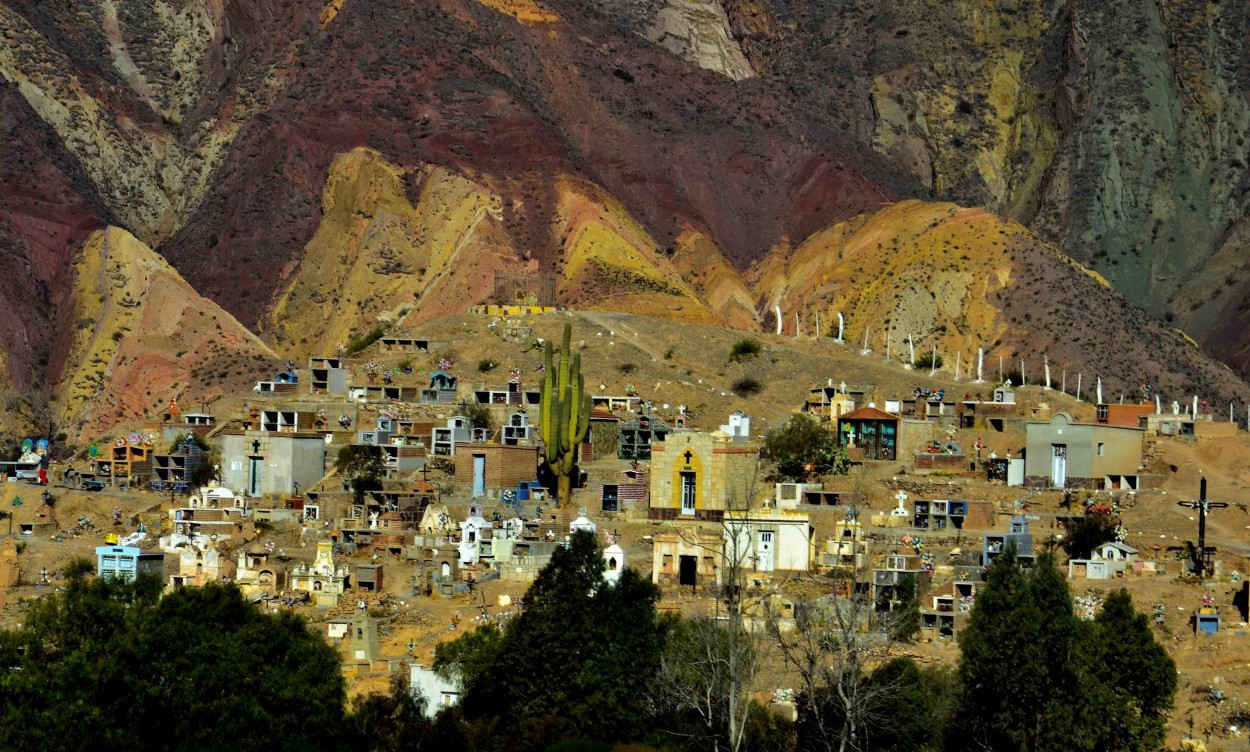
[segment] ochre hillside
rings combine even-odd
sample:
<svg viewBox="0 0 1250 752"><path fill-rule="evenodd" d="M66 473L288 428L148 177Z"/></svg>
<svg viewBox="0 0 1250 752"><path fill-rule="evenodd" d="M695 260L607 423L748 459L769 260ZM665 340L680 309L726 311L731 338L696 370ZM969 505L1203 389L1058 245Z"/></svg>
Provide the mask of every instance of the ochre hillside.
<svg viewBox="0 0 1250 752"><path fill-rule="evenodd" d="M119 425L157 415L171 398L191 405L237 391L276 365L277 357L259 339L218 306L198 295L166 261L123 229L109 228L91 234L74 263L74 334L66 360L65 375L56 392L61 421L72 439L100 436Z"/></svg>
<svg viewBox="0 0 1250 752"><path fill-rule="evenodd" d="M1110 289L1103 279L1039 240L1024 227L981 210L934 203L903 202L876 213L837 224L810 237L790 254L780 250L761 261L748 275L761 307L782 307L784 331L794 332L794 312L800 313L800 325L811 329L819 314L822 330L836 336L838 312L845 318L845 339L862 346L866 331L870 349L885 351L887 332L895 353L906 356L910 336L918 354L937 350L952 371L954 354L960 352L964 375L974 366L978 348L984 348L988 363L1005 357L1008 371L1018 371L1021 356L1033 365L1023 374L1037 384L1044 377L1040 365L1048 356L1056 382L1062 370L1102 378L1111 393L1134 394L1144 381L1174 392L1210 394L1245 405L1246 386L1226 367L1204 355L1185 335L1146 315Z"/></svg>
<svg viewBox="0 0 1250 752"><path fill-rule="evenodd" d="M285 356L300 359L385 323L411 326L486 301L497 273L531 277L568 307L629 312L732 327L772 330L778 305L787 325L832 327L840 310L852 336L903 341L970 353L984 345L992 358L1041 353L1122 386L1145 379L1232 400L1245 388L1168 328L1177 325L1236 368L1246 364L1246 229L1250 120L1241 50L1250 19L1241 4L1169 0L1152 9L1131 3L872 0L836 7L812 0L658 0L600 3L571 0L472 0L285 3L194 0L174 5L125 0L61 3L0 0L0 134L0 246L11 270L0 283L0 301L23 325L0 332L0 360L13 387L45 390L78 382L81 364L65 362L78 345L74 259L93 231L121 227L170 262L197 293L216 303ZM1126 300L1064 260L1065 255L1100 273Z"/></svg>

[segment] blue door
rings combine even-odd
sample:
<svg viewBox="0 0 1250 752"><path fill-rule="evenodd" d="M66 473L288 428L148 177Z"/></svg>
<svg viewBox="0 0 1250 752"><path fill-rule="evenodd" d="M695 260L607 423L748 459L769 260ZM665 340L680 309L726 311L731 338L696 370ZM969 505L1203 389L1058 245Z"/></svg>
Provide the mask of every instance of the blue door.
<svg viewBox="0 0 1250 752"><path fill-rule="evenodd" d="M472 495L474 499L484 495L485 487L485 455L473 455L473 464Z"/></svg>

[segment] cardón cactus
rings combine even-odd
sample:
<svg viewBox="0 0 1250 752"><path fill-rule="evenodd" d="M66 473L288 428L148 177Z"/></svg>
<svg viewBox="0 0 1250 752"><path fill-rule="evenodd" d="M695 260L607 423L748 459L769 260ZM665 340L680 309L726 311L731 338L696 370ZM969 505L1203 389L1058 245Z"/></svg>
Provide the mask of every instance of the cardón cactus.
<svg viewBox="0 0 1250 752"><path fill-rule="evenodd" d="M571 501L571 489L578 451L589 430L590 398L584 391L583 377L580 371L580 354L571 355L571 324L565 324L559 362L553 368L553 347L550 339L545 343L544 372L540 395L541 403L541 424L540 433L544 446L544 458L550 470L557 477L557 496L559 504L564 505Z"/></svg>

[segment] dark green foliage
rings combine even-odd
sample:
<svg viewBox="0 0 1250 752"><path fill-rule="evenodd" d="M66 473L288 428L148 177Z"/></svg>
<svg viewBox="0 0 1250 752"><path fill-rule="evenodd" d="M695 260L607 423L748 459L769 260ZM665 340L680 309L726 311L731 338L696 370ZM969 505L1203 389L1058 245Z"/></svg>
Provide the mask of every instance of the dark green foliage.
<svg viewBox="0 0 1250 752"><path fill-rule="evenodd" d="M436 672L445 679L465 686L471 681L488 673L497 658L503 642L503 633L494 623L489 623L465 634L453 641L440 642L436 647L434 667Z"/></svg>
<svg viewBox="0 0 1250 752"><path fill-rule="evenodd" d="M1031 573L1024 572L1011 554L996 559L987 574L987 584L979 593L967 627L960 635L961 723L961 747L1012 750L1057 750L1080 733L1074 714L1080 705L1071 701L1081 684L1080 667L1074 661L1082 626L1074 614L1066 584L1051 557L1044 557Z"/></svg>
<svg viewBox="0 0 1250 752"><path fill-rule="evenodd" d="M845 473L847 469L847 460L845 452L838 444L836 434L810 415L803 413L794 416L783 426L768 433L765 439L765 445L768 456L776 466L777 474L783 477L797 479L828 473Z"/></svg>
<svg viewBox="0 0 1250 752"><path fill-rule="evenodd" d="M1087 512L1082 518L1068 521L1065 526L1064 546L1069 558L1088 559L1096 547L1115 538L1116 521L1110 513L1096 512Z"/></svg>
<svg viewBox="0 0 1250 752"><path fill-rule="evenodd" d="M393 675L389 693L374 693L355 701L355 706L348 719L348 731L351 740L344 748L365 752L436 752L465 749L469 746L453 709L445 710L434 719L426 718L424 701L411 694L406 673Z"/></svg>
<svg viewBox="0 0 1250 752"><path fill-rule="evenodd" d="M477 367L479 372L486 373L491 371L498 367L498 363L492 359L488 358L480 360Z"/></svg>
<svg viewBox="0 0 1250 752"><path fill-rule="evenodd" d="M73 565L66 591L33 604L21 629L0 632L0 658L7 669L0 678L0 748L54 750L133 750L334 749L343 729L345 693L337 652L299 618L289 614L265 615L242 598L236 587L211 584L201 588L179 589L160 598L161 582L143 579L133 584L97 580L84 575L90 564Z"/></svg>
<svg viewBox="0 0 1250 752"><path fill-rule="evenodd" d="M483 428L493 433L495 425L493 416L488 406L479 402L475 402L467 405L462 412L464 417L468 418L473 428Z"/></svg>
<svg viewBox="0 0 1250 752"><path fill-rule="evenodd" d="M339 451L336 460L336 470L341 477L350 479L357 505L363 503L364 494L369 491L382 490L382 480L386 474L383 449L379 446L350 444L343 446Z"/></svg>
<svg viewBox="0 0 1250 752"><path fill-rule="evenodd" d="M942 666L920 668L911 658L901 657L890 660L874 671L869 680L867 696L874 698L875 707L870 715L877 720L869 729L869 748L877 752L915 752L919 750L941 750L942 731L948 723L957 687L954 672Z"/></svg>
<svg viewBox="0 0 1250 752"><path fill-rule="evenodd" d="M729 357L729 362L738 362L753 358L761 352L762 346L758 341L751 338L742 338L735 342L731 349Z"/></svg>
<svg viewBox="0 0 1250 752"><path fill-rule="evenodd" d="M1170 708L1176 684L1175 666L1153 639L1144 617L1133 612L1129 596L1122 591L1110 597L1096 622L1082 622L1074 615L1068 586L1051 555L1042 556L1034 569L1025 573L1011 555L996 560L978 597L967 628L960 636L960 712L950 748L1019 750L1030 752L1081 750L1156 750L1162 740L1166 712Z"/></svg>
<svg viewBox="0 0 1250 752"><path fill-rule="evenodd" d="M914 367L918 369L938 369L942 368L944 361L941 355L936 355L932 352L920 354L915 360Z"/></svg>
<svg viewBox="0 0 1250 752"><path fill-rule="evenodd" d="M748 376L735 381L732 387L732 391L739 397L746 397L753 396L762 391L763 387L761 383L756 379Z"/></svg>
<svg viewBox="0 0 1250 752"><path fill-rule="evenodd" d="M352 477L364 475L375 476L384 475L385 471L384 456L382 448L377 446L349 444L342 447L337 454L336 467L339 474L348 477Z"/></svg>
<svg viewBox="0 0 1250 752"><path fill-rule="evenodd" d="M890 613L891 619L890 623L894 639L900 642L909 642L916 638L920 630L920 600L916 576L908 575L901 579L896 589L896 595L901 604Z"/></svg>
<svg viewBox="0 0 1250 752"><path fill-rule="evenodd" d="M1125 589L1119 589L1108 596L1093 624L1094 637L1088 645L1095 678L1103 685L1105 694L1111 695L1104 705L1108 711L1104 716L1102 749L1157 750L1164 742L1168 716L1178 682L1175 664L1167 653L1154 639L1147 617L1134 610L1131 598Z"/></svg>
<svg viewBox="0 0 1250 752"><path fill-rule="evenodd" d="M385 327L380 324L362 336L350 338L347 345L346 351L348 355L355 355L362 351L374 343L385 334Z"/></svg>
<svg viewBox="0 0 1250 752"><path fill-rule="evenodd" d="M485 737L479 749L541 750L564 739L613 741L639 739L648 728L647 687L658 669L663 642L663 625L654 610L659 591L632 569L625 569L617 585L603 582L604 561L592 534L578 532L566 548L558 549L525 596L525 610L496 633L493 628L467 633L436 654L436 671L458 677L464 691L462 709L470 724Z"/></svg>

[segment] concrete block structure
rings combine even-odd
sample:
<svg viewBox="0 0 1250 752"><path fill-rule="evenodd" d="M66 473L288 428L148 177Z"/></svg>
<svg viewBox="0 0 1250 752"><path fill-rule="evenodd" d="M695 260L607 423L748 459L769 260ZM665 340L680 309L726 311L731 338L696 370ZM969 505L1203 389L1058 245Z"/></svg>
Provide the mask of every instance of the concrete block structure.
<svg viewBox="0 0 1250 752"><path fill-rule="evenodd" d="M326 467L326 445L324 437L320 433L308 432L235 431L222 433L222 472L225 484L228 488L240 490L248 497L293 493L295 482L303 488L309 488L324 476Z"/></svg>
<svg viewBox="0 0 1250 752"><path fill-rule="evenodd" d="M1026 424L1027 440L1025 459L1025 484L1031 487L1075 487L1096 489L1125 486L1136 489L1141 471L1144 429L1133 427L1076 422L1068 413L1057 413L1048 421L1031 421Z"/></svg>

